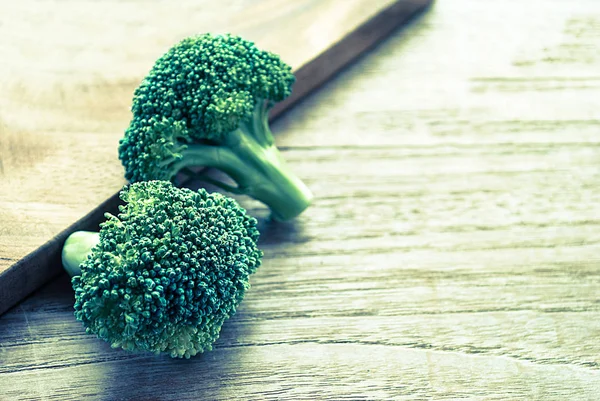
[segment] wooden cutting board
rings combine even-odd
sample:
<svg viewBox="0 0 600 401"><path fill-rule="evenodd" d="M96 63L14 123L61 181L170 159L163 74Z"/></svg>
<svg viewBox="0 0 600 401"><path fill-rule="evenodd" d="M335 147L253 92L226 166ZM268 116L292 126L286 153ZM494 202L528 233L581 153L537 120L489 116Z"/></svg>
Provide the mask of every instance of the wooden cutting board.
<svg viewBox="0 0 600 401"><path fill-rule="evenodd" d="M298 79L292 96L273 110L273 119L322 84L348 63L370 48L429 4L430 0L243 0L221 2L216 6L213 0L168 2L140 1L135 2L62 0L25 1L0 3L0 189L0 314L61 271L59 261L60 249L67 235L76 229L93 229L106 211L114 211L118 201L115 193L125 184L122 167L117 157L117 143L128 123L132 93L157 58L182 37L202 32L233 33L255 41L259 47L278 53L294 68Z"/></svg>

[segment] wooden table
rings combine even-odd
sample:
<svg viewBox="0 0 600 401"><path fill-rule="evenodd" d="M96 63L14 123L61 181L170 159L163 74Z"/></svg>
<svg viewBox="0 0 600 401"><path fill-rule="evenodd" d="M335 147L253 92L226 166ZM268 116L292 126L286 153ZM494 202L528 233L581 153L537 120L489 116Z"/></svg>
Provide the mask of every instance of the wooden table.
<svg viewBox="0 0 600 401"><path fill-rule="evenodd" d="M263 399L346 400L485 399L598 400L600 392L600 5L597 0L518 1L514 0L439 0L429 14L395 36L275 124L276 139L289 162L317 195L313 206L295 222L282 224L267 223L265 209L255 202L239 198L261 221L264 261L239 312L226 325L214 351L186 361L116 351L83 331L72 315L73 294L66 276L62 276L0 318L0 400L78 400L82 399L203 400Z"/></svg>

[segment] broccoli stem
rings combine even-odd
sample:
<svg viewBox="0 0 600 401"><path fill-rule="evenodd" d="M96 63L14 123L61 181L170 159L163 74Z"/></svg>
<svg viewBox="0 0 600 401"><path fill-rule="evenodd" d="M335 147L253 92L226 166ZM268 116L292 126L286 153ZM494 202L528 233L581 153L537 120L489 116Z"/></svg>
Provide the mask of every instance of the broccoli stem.
<svg viewBox="0 0 600 401"><path fill-rule="evenodd" d="M100 242L99 234L98 232L78 231L70 235L65 242L62 252L62 263L64 268L71 277L81 274L80 266L82 262L84 262L91 253L92 249Z"/></svg>
<svg viewBox="0 0 600 401"><path fill-rule="evenodd" d="M181 152L182 158L170 165L174 172L193 166L206 166L216 168L226 173L239 185L236 189L226 184L211 179L211 182L225 190L248 195L264 203L271 209L273 218L283 221L291 219L297 216L309 206L313 197L312 193L304 183L293 173L284 160L275 144L267 120L267 107L262 104L256 108L253 119L243 123L235 130L229 133L223 143L219 145L208 145L192 144Z"/></svg>
<svg viewBox="0 0 600 401"><path fill-rule="evenodd" d="M313 196L308 188L291 170L274 144L264 145L255 141L253 137L241 130L237 130L228 137L230 141L236 137L240 138L239 143L229 145L239 157L246 162L246 169L236 172L243 182L242 187L245 193L269 206L275 219L284 221L294 218L304 211L311 203Z"/></svg>

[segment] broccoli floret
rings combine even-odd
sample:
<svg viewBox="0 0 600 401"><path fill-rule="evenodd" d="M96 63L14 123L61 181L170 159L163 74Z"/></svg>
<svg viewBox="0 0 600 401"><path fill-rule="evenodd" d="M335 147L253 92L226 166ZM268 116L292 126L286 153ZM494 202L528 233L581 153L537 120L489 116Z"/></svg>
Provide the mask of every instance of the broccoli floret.
<svg viewBox="0 0 600 401"><path fill-rule="evenodd" d="M208 180L226 190L250 196L268 205L275 219L284 220L293 218L307 208L313 196L306 186L287 166L275 144L268 122L268 110L276 103L288 97L295 79L290 67L281 61L277 55L260 50L251 42L236 36L204 34L182 40L159 59L134 93L131 122L119 144L119 157L125 168L125 177L132 182L157 179L172 180L179 171L200 166L211 167L221 170L236 182L238 186L230 186L218 180Z"/></svg>
<svg viewBox="0 0 600 401"><path fill-rule="evenodd" d="M75 293L75 317L82 322L87 331L108 342L114 348L167 353L172 357L189 357L211 349L225 320L234 314L249 286L249 277L260 266L262 253L257 247L259 233L256 227L257 221L232 199L220 194L177 188L167 181L151 181L132 184L121 191L120 196L125 203L117 217L107 213L99 233L79 232L70 236L63 247L63 265L73 275L72 283Z"/></svg>

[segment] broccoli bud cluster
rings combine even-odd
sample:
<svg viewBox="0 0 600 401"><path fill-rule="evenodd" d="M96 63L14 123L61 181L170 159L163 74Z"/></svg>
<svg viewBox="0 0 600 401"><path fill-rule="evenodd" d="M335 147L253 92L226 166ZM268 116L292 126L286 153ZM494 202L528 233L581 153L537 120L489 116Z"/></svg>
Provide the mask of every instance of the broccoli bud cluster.
<svg viewBox="0 0 600 401"><path fill-rule="evenodd" d="M262 252L257 248L258 232L255 219L251 217L232 199L216 193L210 194L202 189L196 191L176 188L166 181L138 182L124 188L120 195L125 204L117 216L106 214L107 220L102 224L97 245L93 247L90 255L80 264L81 274L71 278L75 293L75 316L86 328L86 332L95 334L116 348L167 353L173 357L189 357L211 349L225 320L234 314L249 285L248 278L261 264Z"/></svg>
<svg viewBox="0 0 600 401"><path fill-rule="evenodd" d="M226 140L227 135L243 122L251 119L257 105L276 103L288 97L295 79L290 67L275 54L260 50L253 43L237 36L205 34L186 38L171 48L159 59L134 93L132 108L133 118L120 143L119 154L125 168L126 178L131 181L157 179L157 174L170 175L175 174L163 165L163 172L157 171L156 163L167 160L166 156L179 157L178 149L174 149L170 155L164 154L160 145L166 144L169 148L169 141L160 144L161 136L154 132L157 127L161 130L166 126L176 126L177 137L182 143L203 142L218 144Z"/></svg>
<svg viewBox="0 0 600 401"><path fill-rule="evenodd" d="M251 42L236 36L206 34L183 39L159 59L134 93L131 122L119 144L119 157L125 169L125 178L132 182L148 180L172 180L182 170L190 172L190 167L212 167L225 173L238 185L234 187L224 182L203 177L223 189L252 197L266 204L271 209L274 219L285 220L294 218L307 208L313 197L309 189L289 168L275 145L268 121L268 112L273 104L289 96L295 79L290 67L275 54L260 50Z"/></svg>

